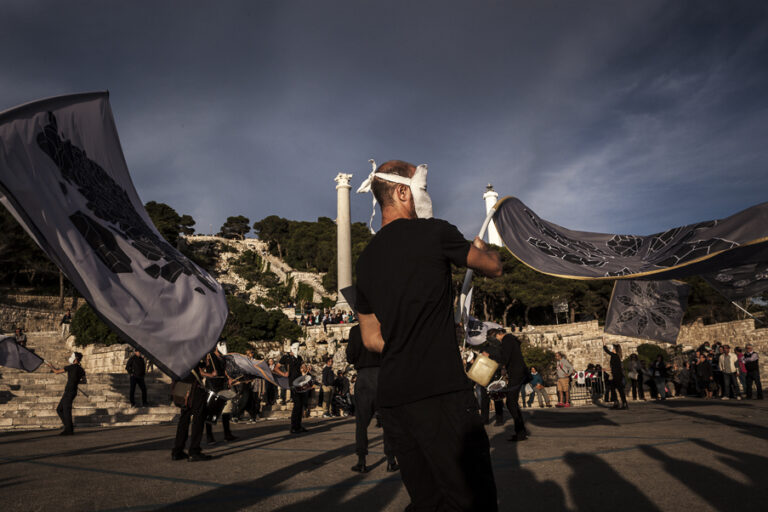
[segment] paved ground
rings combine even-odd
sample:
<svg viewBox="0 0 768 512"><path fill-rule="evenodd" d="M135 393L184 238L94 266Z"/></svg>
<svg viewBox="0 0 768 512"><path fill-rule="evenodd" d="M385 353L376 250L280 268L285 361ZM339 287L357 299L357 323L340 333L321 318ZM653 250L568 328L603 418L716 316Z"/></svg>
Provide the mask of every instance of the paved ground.
<svg viewBox="0 0 768 512"><path fill-rule="evenodd" d="M277 421L234 426L239 441L209 449L216 459L204 463L172 462L169 457L175 426L158 426L84 430L71 437L59 437L53 431L0 434L0 509L73 511L210 510L221 512L238 510L321 511L357 511L402 510L409 503L398 474L385 473L380 431L371 426L373 471L365 475L353 473L354 422L350 419L308 422L311 432L298 437L287 436L287 423ZM565 410L534 410L527 416L533 436L519 446L505 441L511 421L503 428L489 427L501 511L626 510L648 512L658 510L766 510L768 498L765 471L768 466L768 402L672 400L663 404L641 403L624 412L594 407Z"/></svg>

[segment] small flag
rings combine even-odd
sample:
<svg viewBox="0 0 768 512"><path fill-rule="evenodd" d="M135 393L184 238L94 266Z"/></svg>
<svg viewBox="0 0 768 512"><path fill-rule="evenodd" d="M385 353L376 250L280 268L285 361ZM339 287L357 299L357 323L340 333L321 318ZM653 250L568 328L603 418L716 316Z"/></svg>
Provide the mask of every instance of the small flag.
<svg viewBox="0 0 768 512"><path fill-rule="evenodd" d="M45 361L31 351L17 344L15 338L6 336L0 338L0 366L24 370L28 372L33 372Z"/></svg>
<svg viewBox="0 0 768 512"><path fill-rule="evenodd" d="M488 329L503 328L501 325L493 322L483 322L469 315L466 326L467 342L469 345L476 346L486 342Z"/></svg>
<svg viewBox="0 0 768 512"><path fill-rule="evenodd" d="M230 353L224 356L225 362L225 369L228 375L234 379L245 375L263 379L281 387L288 388L287 382L288 378L279 377L276 379L274 375L271 371L266 361L252 359L245 355L237 353ZM282 386L279 381L281 378L285 380Z"/></svg>

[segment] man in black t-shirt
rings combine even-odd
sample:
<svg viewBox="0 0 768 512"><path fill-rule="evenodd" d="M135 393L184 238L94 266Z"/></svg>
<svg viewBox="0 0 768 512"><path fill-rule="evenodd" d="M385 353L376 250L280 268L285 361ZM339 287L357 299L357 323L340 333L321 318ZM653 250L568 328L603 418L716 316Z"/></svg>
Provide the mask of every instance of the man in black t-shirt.
<svg viewBox="0 0 768 512"><path fill-rule="evenodd" d="M78 386L82 381L84 384L86 372L81 366L82 354L78 352L74 352L69 359L70 364L62 369L57 368L49 363L47 363L55 374L67 373L67 381L64 392L56 410L63 424L64 428L60 435L73 435L72 405L78 391Z"/></svg>
<svg viewBox="0 0 768 512"><path fill-rule="evenodd" d="M391 161L379 167L361 189L369 184L382 209L382 226L357 261L357 306L364 345L370 350L382 353L377 398L384 426L389 432L405 485L415 509L497 510L495 483L490 461L489 443L470 384L464 371L455 335L451 265L468 266L492 277L501 276L500 256L477 237L473 243L467 242L454 225L431 218L431 203L426 192L426 166L415 167L405 162Z"/></svg>
<svg viewBox="0 0 768 512"><path fill-rule="evenodd" d="M283 377L288 377L289 385L293 386L294 380L301 376L301 369L303 362L302 358L298 355L299 345L298 341L291 344L291 352L283 356L275 367L274 372ZM303 412L307 402L309 393L305 392L298 393L292 390L291 395L293 402L291 417L291 426L290 431L292 435L308 431L302 425L302 420Z"/></svg>

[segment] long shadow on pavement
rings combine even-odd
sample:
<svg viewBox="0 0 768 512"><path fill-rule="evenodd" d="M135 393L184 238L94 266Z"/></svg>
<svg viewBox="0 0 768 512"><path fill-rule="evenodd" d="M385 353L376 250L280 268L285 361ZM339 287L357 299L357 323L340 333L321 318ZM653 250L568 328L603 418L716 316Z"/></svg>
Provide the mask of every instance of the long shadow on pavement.
<svg viewBox="0 0 768 512"><path fill-rule="evenodd" d="M496 446L491 455L492 461L503 453L503 457L507 462L502 470L494 469L499 506L499 510L539 510L562 511L568 510L565 504L565 495L561 487L553 481L539 481L532 472L521 467L516 443L507 442L506 439L511 433L503 431L493 436L491 445Z"/></svg>
<svg viewBox="0 0 768 512"><path fill-rule="evenodd" d="M581 453L567 452L562 460L573 470L568 482L569 490L577 509L581 511L598 510L635 510L649 512L660 510L635 486L626 480L602 459L594 455Z"/></svg>
<svg viewBox="0 0 768 512"><path fill-rule="evenodd" d="M159 507L155 510L171 511L176 510L210 510L214 508L219 512L233 511L254 506L263 500L279 493L285 489L285 483L295 476L301 473L314 471L338 458L348 456L354 448L354 444L350 444L328 451L278 469L254 480L244 481L218 487L183 500Z"/></svg>
<svg viewBox="0 0 768 512"><path fill-rule="evenodd" d="M724 448L707 441L699 440L694 442L700 446L702 450L708 449L729 456L718 458L724 463L747 477L749 483L745 484L717 470L698 463L675 458L653 447L647 446L640 447L643 453L661 462L666 472L697 494L711 506L720 511L747 510L762 510L768 498L768 489L764 484L764 469L768 464L768 458Z"/></svg>

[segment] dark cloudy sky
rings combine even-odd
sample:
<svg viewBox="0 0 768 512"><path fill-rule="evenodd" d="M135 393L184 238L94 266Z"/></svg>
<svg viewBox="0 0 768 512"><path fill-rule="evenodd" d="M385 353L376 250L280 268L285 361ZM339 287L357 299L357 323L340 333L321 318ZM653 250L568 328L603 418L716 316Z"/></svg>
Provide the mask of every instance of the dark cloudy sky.
<svg viewBox="0 0 768 512"><path fill-rule="evenodd" d="M334 176L340 171L352 173L354 189L370 171L367 161L397 158L429 165L429 185L437 216L455 223L470 238L484 217L482 194L490 181L501 195L515 195L546 219L578 230L646 234L686 223L723 217L768 198L768 3L728 1L414 1L148 1L144 2L4 0L0 8L0 111L33 99L74 92L108 89L127 161L142 201L160 200L197 219L199 231L217 230L227 215L245 214L253 221L271 214L306 220L335 216ZM353 196L353 221L368 221L371 196Z"/></svg>

